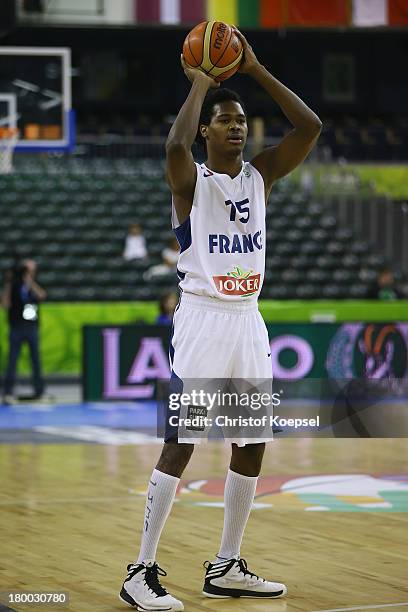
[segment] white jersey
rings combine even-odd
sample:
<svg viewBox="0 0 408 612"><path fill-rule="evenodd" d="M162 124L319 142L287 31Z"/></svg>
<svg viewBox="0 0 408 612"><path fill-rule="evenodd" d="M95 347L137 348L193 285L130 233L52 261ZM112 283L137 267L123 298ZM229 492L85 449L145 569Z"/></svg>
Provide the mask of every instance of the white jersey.
<svg viewBox="0 0 408 612"><path fill-rule="evenodd" d="M172 218L173 227L180 245L180 254L177 268L182 292L232 301L247 300L257 300L263 284L265 264L265 199L263 178L257 169L248 162L244 162L241 171L235 178L209 170L204 164L197 164L197 178L192 207L189 217L180 226L173 203Z"/></svg>

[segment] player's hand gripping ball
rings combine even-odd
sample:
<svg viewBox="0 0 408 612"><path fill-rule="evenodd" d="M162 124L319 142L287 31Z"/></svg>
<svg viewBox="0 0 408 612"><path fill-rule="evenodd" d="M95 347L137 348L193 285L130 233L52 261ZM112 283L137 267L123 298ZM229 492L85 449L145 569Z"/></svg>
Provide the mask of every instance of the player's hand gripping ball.
<svg viewBox="0 0 408 612"><path fill-rule="evenodd" d="M183 56L187 64L193 68L198 68L218 82L222 81L230 77L239 69L243 56L243 47L241 41L231 26L223 22L217 21L207 21L199 24L191 30L184 41L183 50Z"/></svg>

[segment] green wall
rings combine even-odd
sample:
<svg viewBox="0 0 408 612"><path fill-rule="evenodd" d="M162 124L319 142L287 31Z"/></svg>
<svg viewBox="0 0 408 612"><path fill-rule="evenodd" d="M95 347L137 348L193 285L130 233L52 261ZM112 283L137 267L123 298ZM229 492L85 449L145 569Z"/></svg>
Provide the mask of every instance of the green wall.
<svg viewBox="0 0 408 612"><path fill-rule="evenodd" d="M392 302L381 302L373 300L359 300L327 301L323 300L303 301L292 300L284 301L262 300L260 304L260 310L265 320L273 322L306 322L315 321L319 322L372 321L397 321L408 320L408 300L400 300Z"/></svg>
<svg viewBox="0 0 408 612"><path fill-rule="evenodd" d="M51 303L42 305L40 314L41 320L41 352L44 371L48 374L71 374L78 375L81 371L81 355L82 351L81 329L84 324L95 323L112 324L143 321L149 323L153 323L158 311L155 303L143 302L138 303L120 302L104 303ZM0 323L1 369L4 371L7 346L7 329L5 312L3 310ZM24 373L30 372L27 347L25 347L23 356L19 364L19 372Z"/></svg>
<svg viewBox="0 0 408 612"><path fill-rule="evenodd" d="M110 324L144 322L153 323L158 313L158 308L155 302L124 303L114 302L112 303L56 303L44 304L41 309L41 350L44 370L46 374L80 375L81 369L81 357L82 349L81 330L83 325L95 323ZM366 301L282 301L265 300L260 302L260 309L265 320L273 322L297 322L320 321L334 322L351 321L397 321L408 320L408 301L384 302ZM0 360L1 370L4 371L7 348L7 328L5 312L0 311ZM26 373L30 371L26 346L19 364L19 373Z"/></svg>
<svg viewBox="0 0 408 612"><path fill-rule="evenodd" d="M323 195L332 194L338 195L348 193L355 194L357 189L361 197L370 197L373 193L399 200L408 198L408 164L372 164L344 163L320 164L312 162L311 163L297 168L290 176L289 180L297 184L304 169L309 168L315 176L316 182L315 187L318 193Z"/></svg>

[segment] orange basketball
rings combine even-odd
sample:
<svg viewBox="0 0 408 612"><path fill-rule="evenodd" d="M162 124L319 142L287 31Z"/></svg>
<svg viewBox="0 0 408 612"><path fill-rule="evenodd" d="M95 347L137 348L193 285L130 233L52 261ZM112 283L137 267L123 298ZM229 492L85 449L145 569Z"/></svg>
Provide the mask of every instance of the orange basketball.
<svg viewBox="0 0 408 612"><path fill-rule="evenodd" d="M185 60L190 66L199 68L217 81L222 81L232 76L239 69L243 54L243 49L242 44L239 38L235 33L231 26L223 22L217 21L210 21L200 23L190 31L185 40L183 46L183 55Z"/></svg>

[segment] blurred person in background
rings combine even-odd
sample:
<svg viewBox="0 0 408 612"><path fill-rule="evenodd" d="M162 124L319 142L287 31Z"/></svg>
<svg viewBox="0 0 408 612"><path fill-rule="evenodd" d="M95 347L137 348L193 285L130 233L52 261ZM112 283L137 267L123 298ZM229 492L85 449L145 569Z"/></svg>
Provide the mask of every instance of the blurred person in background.
<svg viewBox="0 0 408 612"><path fill-rule="evenodd" d="M179 242L178 244L177 238L173 237L169 242L168 246L162 252L162 258L164 263L167 267L169 272L176 272L177 263L180 251Z"/></svg>
<svg viewBox="0 0 408 612"><path fill-rule="evenodd" d="M22 344L26 341L29 345L32 367L32 380L34 395L28 399L38 399L42 397L44 392L44 381L42 375L39 348L39 303L46 299L46 292L35 280L37 268L36 262L31 259L24 259L16 264L13 269L6 273L4 286L2 294L2 306L8 311L9 331L9 351L7 367L4 380L4 404L12 404L16 402L13 392L15 381L17 363Z"/></svg>
<svg viewBox="0 0 408 612"><path fill-rule="evenodd" d="M161 254L162 258L162 263L152 267L148 269L144 275L144 279L148 281L149 280L157 276L161 276L177 272L177 264L180 251L180 247L177 238L173 237L169 242L167 247L163 250Z"/></svg>
<svg viewBox="0 0 408 612"><path fill-rule="evenodd" d="M388 300L394 300L402 298L401 292L396 285L393 271L388 266L384 266L379 272L375 283L369 290L367 296L369 299Z"/></svg>
<svg viewBox="0 0 408 612"><path fill-rule="evenodd" d="M300 174L300 185L303 191L308 194L312 194L314 189L314 178L313 174L310 169L306 166L304 166L301 171Z"/></svg>
<svg viewBox="0 0 408 612"><path fill-rule="evenodd" d="M161 324L170 325L172 324L174 312L178 302L178 295L174 292L169 292L164 294L161 298L159 302L160 313L156 320L156 324Z"/></svg>
<svg viewBox="0 0 408 612"><path fill-rule="evenodd" d="M137 223L131 223L128 229L128 233L125 240L125 245L123 254L123 258L128 261L135 259L145 259L147 256L146 240L142 233L142 227Z"/></svg>

